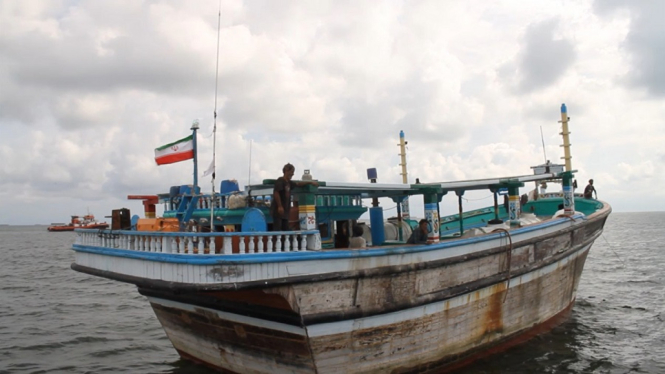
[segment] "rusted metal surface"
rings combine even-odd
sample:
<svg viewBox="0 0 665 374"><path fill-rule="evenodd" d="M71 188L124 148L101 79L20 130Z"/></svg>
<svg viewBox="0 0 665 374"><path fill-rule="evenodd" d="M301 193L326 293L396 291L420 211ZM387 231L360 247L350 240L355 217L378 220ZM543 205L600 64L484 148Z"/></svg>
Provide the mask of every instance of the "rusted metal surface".
<svg viewBox="0 0 665 374"><path fill-rule="evenodd" d="M334 334L310 340L319 372L375 373L394 372L427 372L436 373L446 366L469 358L481 351L503 349L541 332L548 330L561 321L574 300L573 286L580 276L586 255L581 256L544 277L506 290L504 284L493 285L488 296L482 298L479 292L468 293L468 302L453 308L444 309L437 313L417 317L409 321L364 329L355 330L351 333Z"/></svg>
<svg viewBox="0 0 665 374"><path fill-rule="evenodd" d="M507 253L495 251L484 257L473 258L465 262L455 262L449 265L431 269L425 269L379 276L333 281L325 281L271 288L264 291L285 295L292 294L296 297L289 298L292 310L298 310L307 324L333 320L342 316L346 318L365 316L394 311L442 300L495 284L507 278ZM560 258L578 250L581 246L571 247L571 232L564 232L541 245L527 245L514 248L511 264L511 276L517 276L554 262Z"/></svg>
<svg viewBox="0 0 665 374"><path fill-rule="evenodd" d="M550 329L564 312L570 308L586 257L588 248L572 260L551 264L552 269L542 276L524 273L528 280L507 289L505 281L450 298L435 312L413 312L406 320L363 327L362 318L355 321L350 330L316 336L310 336L284 332L261 326L225 319L205 308L195 308L191 311L169 308L153 303L156 314L176 348L182 354L204 360L207 365L237 372L354 373L416 372L429 373L441 372L443 368L469 360L479 354L509 347L535 334ZM258 305L264 308L281 309L290 303L277 294L269 295L264 299L257 293L237 294L222 292L207 295L213 297ZM407 299L408 291L403 285L397 286L401 278L377 280L372 286L390 289L379 292L382 296L371 299L372 304ZM318 289L321 294L320 302L333 303L338 296L350 306L353 299L353 284L337 287L338 292L325 295L324 289ZM312 299L298 297L298 290L293 291L302 311L314 310L304 305ZM390 321L388 317L378 314L375 319ZM478 267L470 267L469 271L478 274ZM341 320L345 319L343 311L339 316ZM416 286L415 278L409 284ZM318 288L312 286L311 294Z"/></svg>
<svg viewBox="0 0 665 374"><path fill-rule="evenodd" d="M252 367L262 367L261 371L266 373L275 372L312 373L314 368L306 336L224 319L204 308L195 308L194 312L165 306L152 302L151 304L155 313L174 346L178 351L216 368L222 368L231 372L246 373L253 372Z"/></svg>

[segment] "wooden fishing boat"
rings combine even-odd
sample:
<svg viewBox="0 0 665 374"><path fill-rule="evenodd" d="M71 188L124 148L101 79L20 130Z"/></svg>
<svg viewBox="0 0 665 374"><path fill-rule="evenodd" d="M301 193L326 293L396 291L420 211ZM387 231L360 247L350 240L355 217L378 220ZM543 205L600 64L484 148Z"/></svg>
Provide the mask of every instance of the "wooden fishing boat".
<svg viewBox="0 0 665 374"><path fill-rule="evenodd" d="M612 209L606 202L575 197L568 153L566 169L533 170L535 174L467 181L411 184L341 183L318 181L318 186L307 185L294 190L298 226L294 231L267 231L271 223L267 205L275 180L247 187L244 192L201 194L197 187L171 190L169 194L142 197L149 218L132 219L131 229L107 230L77 230L73 270L136 285L140 294L145 295L180 357L232 373L436 373L459 367L481 356L491 354L547 331L566 319L572 308L587 255ZM410 197L411 203L422 201L429 229L427 244L406 244L406 238L418 222L402 216L401 205ZM363 248L336 248L335 235L343 235L369 211L370 224L365 226L369 244ZM519 189L527 183L560 181L564 187L561 195L549 194L521 205ZM471 190L485 190L493 193L495 206L464 212L462 195ZM457 198L460 213L439 218L439 204L443 198ZM379 198L391 198L398 206L398 218L385 221ZM164 217L152 218L155 203L165 205ZM507 192L508 205L497 204L502 190ZM232 204L232 196L240 196L245 204Z"/></svg>
<svg viewBox="0 0 665 374"><path fill-rule="evenodd" d="M47 230L53 232L73 231L78 228L83 229L105 229L109 227L108 223L104 222L100 222L96 221L94 215L89 214L82 216L71 216L71 220L69 224L54 223L48 226Z"/></svg>

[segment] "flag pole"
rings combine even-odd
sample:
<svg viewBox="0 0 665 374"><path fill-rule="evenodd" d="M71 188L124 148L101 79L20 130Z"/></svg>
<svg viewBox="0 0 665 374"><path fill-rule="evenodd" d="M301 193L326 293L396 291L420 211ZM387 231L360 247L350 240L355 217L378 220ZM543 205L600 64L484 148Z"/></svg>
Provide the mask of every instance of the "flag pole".
<svg viewBox="0 0 665 374"><path fill-rule="evenodd" d="M198 177L197 154L197 131L199 128L199 124L198 120L194 120L191 128L192 132L193 148L193 161L194 167L193 180L193 184L192 194L193 196L197 188L198 182Z"/></svg>

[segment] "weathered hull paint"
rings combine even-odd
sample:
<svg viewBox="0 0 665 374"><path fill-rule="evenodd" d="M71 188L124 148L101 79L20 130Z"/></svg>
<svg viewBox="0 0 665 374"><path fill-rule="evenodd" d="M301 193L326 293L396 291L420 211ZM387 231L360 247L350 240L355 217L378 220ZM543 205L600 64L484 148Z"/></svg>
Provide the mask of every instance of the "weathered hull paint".
<svg viewBox="0 0 665 374"><path fill-rule="evenodd" d="M555 220L514 230L501 237L495 234L440 243L429 246L346 252L328 251L228 257L148 254L78 245L74 270L138 285L140 294L147 296L163 328L182 357L228 372L247 373L436 373L468 363L478 357L504 349L550 329L565 319L571 309L587 255L595 239L601 234L611 208L607 206L586 217Z"/></svg>
<svg viewBox="0 0 665 374"><path fill-rule="evenodd" d="M240 315L149 296L151 305L177 351L185 358L193 357L209 366L237 373L410 373L434 373L470 362L477 357L509 347L542 332L547 331L564 320L571 307L590 244L546 266L504 281L447 299L394 312L332 322L298 326Z"/></svg>

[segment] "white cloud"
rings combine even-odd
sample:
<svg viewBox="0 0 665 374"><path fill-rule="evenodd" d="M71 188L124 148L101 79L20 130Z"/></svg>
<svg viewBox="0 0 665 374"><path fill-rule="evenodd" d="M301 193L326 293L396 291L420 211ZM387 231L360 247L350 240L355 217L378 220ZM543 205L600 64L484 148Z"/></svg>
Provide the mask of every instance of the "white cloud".
<svg viewBox="0 0 665 374"><path fill-rule="evenodd" d="M662 204L635 205L634 196L661 196L665 108L658 73L664 25L654 21L660 6L631 2L598 2L530 3L508 0L493 3L463 2L308 2L222 1L217 106L217 186L223 178L236 178L243 184L277 176L287 161L323 180L366 181L366 168L377 167L380 181L401 183L397 143L400 129L407 135L409 180L440 181L530 173L529 167L547 160L561 162L559 106L566 102L571 120L573 165L581 182L593 177L602 198L613 204L615 210L663 210ZM192 121L199 118L200 173L212 158L212 132L216 82L218 2L84 0L80 1L0 1L0 86L0 210L17 212L10 218L0 217L0 223L46 223L60 221L89 209L99 216L123 205L141 212L141 203L124 201L127 195L166 192L171 185L192 183L191 162L157 167L153 159L153 148L189 134ZM470 205L491 203L481 193L464 195ZM443 206L456 211L456 196L445 196ZM210 178L203 178L200 184L209 191Z"/></svg>

